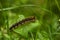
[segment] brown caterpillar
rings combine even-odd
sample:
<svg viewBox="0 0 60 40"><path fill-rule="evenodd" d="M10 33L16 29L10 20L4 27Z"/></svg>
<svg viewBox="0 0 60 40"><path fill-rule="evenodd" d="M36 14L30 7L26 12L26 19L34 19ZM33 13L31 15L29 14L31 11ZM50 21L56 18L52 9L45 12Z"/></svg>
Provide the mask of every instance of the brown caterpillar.
<svg viewBox="0 0 60 40"><path fill-rule="evenodd" d="M18 27L20 25L24 24L28 22L29 22L33 21L31 22L35 21L35 16L30 16L32 17L29 17L25 19L23 19L23 20L18 22L11 26L10 30L14 30L13 29Z"/></svg>

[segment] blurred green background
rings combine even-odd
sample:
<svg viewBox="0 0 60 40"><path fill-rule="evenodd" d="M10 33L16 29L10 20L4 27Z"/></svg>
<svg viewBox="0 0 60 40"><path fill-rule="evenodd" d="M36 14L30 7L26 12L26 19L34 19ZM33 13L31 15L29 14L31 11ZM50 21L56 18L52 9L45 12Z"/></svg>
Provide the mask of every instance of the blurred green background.
<svg viewBox="0 0 60 40"><path fill-rule="evenodd" d="M60 0L0 0L0 40L60 40ZM31 16L35 16L36 17L35 22L30 22L22 25L12 31L9 30L10 27L14 24L28 17L30 17Z"/></svg>

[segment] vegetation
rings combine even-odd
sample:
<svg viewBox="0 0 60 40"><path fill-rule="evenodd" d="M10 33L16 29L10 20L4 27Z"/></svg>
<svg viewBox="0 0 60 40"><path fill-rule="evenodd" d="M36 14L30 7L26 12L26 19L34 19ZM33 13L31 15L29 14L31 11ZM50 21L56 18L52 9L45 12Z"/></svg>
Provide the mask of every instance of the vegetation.
<svg viewBox="0 0 60 40"><path fill-rule="evenodd" d="M60 40L60 0L0 0L0 40ZM11 32L10 28L12 25L20 21L21 21L26 18L31 17L31 16L35 16L36 18L34 22L28 22L19 26L17 27L19 28L13 29Z"/></svg>

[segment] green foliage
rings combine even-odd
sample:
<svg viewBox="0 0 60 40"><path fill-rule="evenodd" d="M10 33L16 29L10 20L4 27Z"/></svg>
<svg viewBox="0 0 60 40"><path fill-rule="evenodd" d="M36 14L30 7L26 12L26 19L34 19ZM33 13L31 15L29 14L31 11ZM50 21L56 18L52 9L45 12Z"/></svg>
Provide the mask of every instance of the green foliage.
<svg viewBox="0 0 60 40"><path fill-rule="evenodd" d="M60 40L60 0L1 0L0 3L0 40ZM30 17L31 16L35 16L36 17L35 22L28 22L25 24L18 26L18 28L12 30L12 31L8 29L12 26L12 25L28 17Z"/></svg>

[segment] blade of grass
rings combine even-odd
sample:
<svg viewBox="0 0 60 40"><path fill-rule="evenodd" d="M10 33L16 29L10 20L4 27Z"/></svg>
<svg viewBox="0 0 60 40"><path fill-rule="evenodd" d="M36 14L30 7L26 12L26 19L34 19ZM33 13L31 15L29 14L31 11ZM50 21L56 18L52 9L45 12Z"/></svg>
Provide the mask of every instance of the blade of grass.
<svg viewBox="0 0 60 40"><path fill-rule="evenodd" d="M49 39L52 40L53 40L52 35L52 28L51 27L52 26L48 27L49 31Z"/></svg>
<svg viewBox="0 0 60 40"><path fill-rule="evenodd" d="M0 27L1 31L2 38L0 39L4 40L4 35L3 34L2 27ZM0 1L0 6L2 10L2 5ZM1 11L1 15L3 12L4 11Z"/></svg>
<svg viewBox="0 0 60 40"><path fill-rule="evenodd" d="M25 5L17 6L5 8L0 9L0 11L4 10L2 11L9 10L10 10L21 7L32 7L37 5L33 5L29 4L30 5Z"/></svg>
<svg viewBox="0 0 60 40"><path fill-rule="evenodd" d="M60 10L60 8L57 0L55 0L55 2L59 10Z"/></svg>
<svg viewBox="0 0 60 40"><path fill-rule="evenodd" d="M33 34L34 33L30 32L32 39L33 40L35 40L33 36Z"/></svg>

